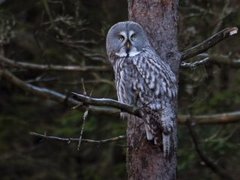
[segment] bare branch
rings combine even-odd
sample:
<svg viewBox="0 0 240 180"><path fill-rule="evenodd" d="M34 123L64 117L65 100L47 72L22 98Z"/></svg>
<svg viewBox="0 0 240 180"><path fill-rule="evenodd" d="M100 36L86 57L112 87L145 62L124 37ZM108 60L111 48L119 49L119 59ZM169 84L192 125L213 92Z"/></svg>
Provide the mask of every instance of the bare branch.
<svg viewBox="0 0 240 180"><path fill-rule="evenodd" d="M50 99L59 102L63 102L67 100L67 102L72 103L70 104L76 105L80 103L80 102L75 100L71 98L69 98L65 95L62 94L55 91L50 90L46 88L42 88L26 83L23 81L19 79L10 72L7 70L1 70L0 68L0 76L4 77L6 79L13 84L27 92L29 92L33 94L41 97L46 99Z"/></svg>
<svg viewBox="0 0 240 180"><path fill-rule="evenodd" d="M78 143L79 142L79 138L71 138L61 137L53 136L49 136L45 134L41 134L34 132L30 132L30 135L43 138L46 139L59 141L68 142L66 143L76 142ZM112 142L124 139L127 138L123 135L121 135L119 136L106 139L99 140L87 139L81 139L82 142L91 143L95 143L99 144Z"/></svg>
<svg viewBox="0 0 240 180"><path fill-rule="evenodd" d="M102 106L106 106L113 107L137 116L140 116L139 109L136 107L125 104L112 99L102 98L95 98L80 94L73 92L71 93L76 96L76 99L80 101L84 104L91 105Z"/></svg>
<svg viewBox="0 0 240 180"><path fill-rule="evenodd" d="M57 65L47 64L49 65L43 64L39 64L24 62L15 61L0 55L0 61L10 66L24 68L45 71L43 70L62 71L75 71L79 72L84 71L109 71L111 67L105 66L84 66L70 65L66 66L62 65ZM182 61L188 59L208 50L208 49L212 47L223 40L229 37L238 33L238 29L237 27L233 27L231 28L227 28L215 34L206 40L195 46L182 52L182 56L181 59ZM180 65L184 68L192 68L199 65L206 63L208 61L205 59L201 61L194 63L187 63L185 62Z"/></svg>
<svg viewBox="0 0 240 180"><path fill-rule="evenodd" d="M233 68L239 68L240 66L240 59L231 59L230 57L222 55L218 55L214 54L209 56L209 60L214 63L219 64L227 65Z"/></svg>
<svg viewBox="0 0 240 180"><path fill-rule="evenodd" d="M222 124L231 123L235 123L240 121L240 111L234 111L236 112L224 113L208 115L199 115L195 116L185 115L179 115L178 118L178 123L182 124L186 123L189 118L191 118L193 122L200 125L209 124Z"/></svg>
<svg viewBox="0 0 240 180"><path fill-rule="evenodd" d="M81 102L74 99L63 94L46 88L42 88L37 86L32 85L21 80L15 76L10 72L7 70L1 70L0 68L0 78L1 76L19 88L34 95L38 96L45 99L49 99L58 102L63 103L65 102L70 104L71 105L77 106L80 107L85 110L86 109ZM120 111L117 109L116 111L116 108L111 108L107 107L103 108L92 106L88 106L89 110L95 112L99 113L112 114L119 114Z"/></svg>
<svg viewBox="0 0 240 180"><path fill-rule="evenodd" d="M208 49L212 47L223 40L234 35L238 33L238 28L236 27L229 27L231 28L227 28L215 34L209 38L195 46L182 52L181 61L188 59L197 55L208 50Z"/></svg>
<svg viewBox="0 0 240 180"><path fill-rule="evenodd" d="M184 61L181 62L181 68L186 69L190 68L194 68L205 64L209 62L214 63L212 64L223 65L227 65L228 67L235 68L240 68L240 60L239 58L233 59L231 57L224 55L211 54L201 60L190 63L188 63Z"/></svg>
<svg viewBox="0 0 240 180"><path fill-rule="evenodd" d="M226 180L230 180L234 179L227 174L211 160L205 155L199 146L199 144L196 132L193 130L192 125L190 120L189 118L186 122L186 124L189 130L189 132L191 136L192 140L194 144L195 149L201 159L212 171L223 179Z"/></svg>
<svg viewBox="0 0 240 180"><path fill-rule="evenodd" d="M202 65L206 64L209 60L209 58L207 57L203 59L192 63L182 62L181 63L181 67L184 68L195 68L201 65Z"/></svg>
<svg viewBox="0 0 240 180"><path fill-rule="evenodd" d="M131 114L138 115L139 113L137 108L132 106L121 103L115 100L103 98L94 98L75 93L74 93L77 97L77 99L73 98L52 90L45 88L38 87L27 83L21 80L15 76L10 72L6 70L0 70L0 76L1 76L19 88L25 91L33 94L40 97L62 103L65 102L70 104L74 106L80 107L81 109L86 110L86 106L88 106L89 110L95 113L101 113L115 115L119 115L120 111L127 112ZM240 110L235 112L209 115L200 115L191 117L195 123L200 125L209 124L220 124L235 123L240 121ZM190 116L188 115L178 115L178 124L185 124L187 120Z"/></svg>
<svg viewBox="0 0 240 180"><path fill-rule="evenodd" d="M72 71L81 72L90 71L88 72L97 71L109 71L110 69L110 67L106 66L83 66L71 65L67 66L61 65L54 65L48 64L50 65L42 64L36 64L32 63L15 61L0 55L0 61L10 66L22 68L37 70L46 71L50 71L48 70L55 71Z"/></svg>
<svg viewBox="0 0 240 180"><path fill-rule="evenodd" d="M50 99L60 103L66 102L71 104L83 108L81 109L85 109L87 108L83 105L87 105L90 111L98 112L102 113L111 114L115 114L115 113L119 114L121 110L128 113L138 115L138 110L134 107L119 102L115 100L103 98L93 98L75 93L74 93L78 98L80 100L77 100L68 96L52 90L46 88L42 88L37 86L32 85L21 80L15 76L10 72L7 70L1 70L0 68L0 76L4 77L6 79L13 84L27 92L29 92L37 96L39 96L45 99ZM95 106L106 106L104 108L100 108ZM90 105L94 105L94 106L90 106Z"/></svg>

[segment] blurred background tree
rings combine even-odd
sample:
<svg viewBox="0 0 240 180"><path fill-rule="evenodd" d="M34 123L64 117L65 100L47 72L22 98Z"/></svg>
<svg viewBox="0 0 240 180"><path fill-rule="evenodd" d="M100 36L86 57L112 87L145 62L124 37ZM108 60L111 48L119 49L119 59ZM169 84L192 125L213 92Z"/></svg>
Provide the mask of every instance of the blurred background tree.
<svg viewBox="0 0 240 180"><path fill-rule="evenodd" d="M46 69L30 68L7 63L0 59L0 69L7 69L16 76L26 82L39 87L45 87L66 94L73 92L86 92L96 97L108 97L116 99L112 71L106 60L105 47L105 35L110 26L115 23L127 19L127 0L107 0L103 1L93 0L37 0L33 1L1 0L0 5L0 55L14 61L48 65ZM2 180L25 179L87 179L126 179L125 156L125 148L126 144L124 140L103 144L82 143L79 152L76 143L66 143L47 140L28 135L30 131L49 134L62 137L79 137L81 129L84 110L80 111L65 102L58 103L49 99L36 96L17 87L0 75L0 176ZM239 35L224 41L199 57L191 58L189 62L194 61L206 56L210 59L208 63L193 69L181 69L180 78L179 114L204 115L227 112L240 111L240 96ZM193 1L180 1L179 38L179 46L182 51L195 45L215 33L226 27L240 26L239 0L217 0L212 2L195 0ZM198 140L205 154L235 179L240 176L239 166L239 123L209 125L195 125L194 129L198 136ZM207 179L220 179L201 160L195 150L188 129L184 125L179 127L178 170L178 179L183 180L193 176L196 180ZM87 118L82 138L97 139L104 139L125 134L126 123L117 116L107 114L90 112ZM51 64L57 65L81 67L81 70L51 70Z"/></svg>

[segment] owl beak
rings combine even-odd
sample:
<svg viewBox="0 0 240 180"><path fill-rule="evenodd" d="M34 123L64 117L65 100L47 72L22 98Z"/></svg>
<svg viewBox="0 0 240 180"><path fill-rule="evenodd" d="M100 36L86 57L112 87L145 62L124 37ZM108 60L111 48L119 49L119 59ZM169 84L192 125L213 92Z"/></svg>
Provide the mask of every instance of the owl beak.
<svg viewBox="0 0 240 180"><path fill-rule="evenodd" d="M126 48L127 52L129 52L131 48L131 44L130 41L127 41L126 44Z"/></svg>
<svg viewBox="0 0 240 180"><path fill-rule="evenodd" d="M130 49L131 47L131 45L129 41L128 40L126 45L127 49Z"/></svg>
<svg viewBox="0 0 240 180"><path fill-rule="evenodd" d="M127 48L130 49L131 45L129 41L127 43Z"/></svg>

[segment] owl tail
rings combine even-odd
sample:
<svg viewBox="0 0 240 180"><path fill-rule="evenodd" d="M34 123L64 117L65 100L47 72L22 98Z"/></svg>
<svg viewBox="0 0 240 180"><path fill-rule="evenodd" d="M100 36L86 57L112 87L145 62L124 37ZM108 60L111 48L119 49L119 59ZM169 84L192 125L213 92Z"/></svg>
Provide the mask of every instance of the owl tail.
<svg viewBox="0 0 240 180"><path fill-rule="evenodd" d="M162 133L162 137L163 149L163 153L165 158L166 158L170 157L171 149L171 141L170 134L166 134Z"/></svg>
<svg viewBox="0 0 240 180"><path fill-rule="evenodd" d="M145 128L147 139L148 140L150 141L153 140L154 137L152 133L149 125L147 124L145 124Z"/></svg>
<svg viewBox="0 0 240 180"><path fill-rule="evenodd" d="M169 158L171 153L171 134L168 134L162 133L162 139L163 153L165 158ZM159 139L160 138L155 137L153 132L151 130L149 125L147 124L145 124L145 128L147 139L147 140L152 141L150 140L154 140L154 144L156 145L160 144Z"/></svg>

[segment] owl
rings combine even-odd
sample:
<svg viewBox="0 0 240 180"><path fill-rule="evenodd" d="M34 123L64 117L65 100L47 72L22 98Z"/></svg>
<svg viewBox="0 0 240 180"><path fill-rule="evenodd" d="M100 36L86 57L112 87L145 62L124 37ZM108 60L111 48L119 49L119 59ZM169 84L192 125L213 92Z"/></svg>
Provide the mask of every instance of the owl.
<svg viewBox="0 0 240 180"><path fill-rule="evenodd" d="M162 60L152 47L142 26L135 22L131 21L127 21L125 22L120 22L112 26L108 32L106 39L106 46L108 59L113 67L115 77L115 81L118 99L121 102L138 107L140 112L141 118L144 123L146 134L146 139L153 142L155 145L160 146L165 157L169 156L175 145L173 143L172 137L175 115L173 108L173 104L174 100L177 96L177 85L176 78L169 65Z"/></svg>

